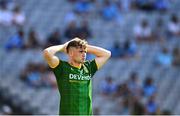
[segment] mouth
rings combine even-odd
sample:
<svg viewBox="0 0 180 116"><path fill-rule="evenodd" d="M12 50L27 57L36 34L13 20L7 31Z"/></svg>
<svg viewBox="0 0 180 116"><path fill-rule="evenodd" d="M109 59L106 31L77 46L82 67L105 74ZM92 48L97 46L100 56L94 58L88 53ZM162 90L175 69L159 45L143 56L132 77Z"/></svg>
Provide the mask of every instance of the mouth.
<svg viewBox="0 0 180 116"><path fill-rule="evenodd" d="M82 60L85 60L85 57L83 57Z"/></svg>

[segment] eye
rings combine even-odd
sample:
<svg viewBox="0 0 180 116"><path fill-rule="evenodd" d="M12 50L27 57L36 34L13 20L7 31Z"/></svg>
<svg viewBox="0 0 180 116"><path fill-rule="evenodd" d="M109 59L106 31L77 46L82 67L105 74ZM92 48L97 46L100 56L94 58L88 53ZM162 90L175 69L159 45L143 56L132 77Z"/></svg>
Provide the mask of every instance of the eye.
<svg viewBox="0 0 180 116"><path fill-rule="evenodd" d="M78 51L81 53L87 53L87 51Z"/></svg>

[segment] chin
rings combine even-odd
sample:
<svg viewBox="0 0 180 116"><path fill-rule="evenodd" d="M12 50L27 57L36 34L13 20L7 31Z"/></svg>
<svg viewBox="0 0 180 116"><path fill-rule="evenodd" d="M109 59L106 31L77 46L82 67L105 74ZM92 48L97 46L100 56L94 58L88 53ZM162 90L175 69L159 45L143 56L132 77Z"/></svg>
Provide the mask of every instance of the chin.
<svg viewBox="0 0 180 116"><path fill-rule="evenodd" d="M80 62L83 63L86 61L84 60L82 61Z"/></svg>

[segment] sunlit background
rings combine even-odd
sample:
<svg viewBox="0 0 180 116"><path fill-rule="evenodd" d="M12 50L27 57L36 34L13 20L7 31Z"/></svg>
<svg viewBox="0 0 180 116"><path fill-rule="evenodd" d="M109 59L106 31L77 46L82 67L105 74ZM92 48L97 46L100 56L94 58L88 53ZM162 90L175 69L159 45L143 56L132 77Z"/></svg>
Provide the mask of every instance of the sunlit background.
<svg viewBox="0 0 180 116"><path fill-rule="evenodd" d="M44 48L54 45L61 44L75 37L79 37L87 40L89 44L106 48L112 52L112 56L105 66L96 73L93 78L93 114L98 114L102 115L106 114L117 115L140 114L180 114L180 0L0 0L0 114L58 114L60 96L57 89L56 81L54 75L48 67L43 58L42 52ZM57 56L64 60L68 60L65 54L61 53ZM88 54L87 59L94 59L93 55Z"/></svg>

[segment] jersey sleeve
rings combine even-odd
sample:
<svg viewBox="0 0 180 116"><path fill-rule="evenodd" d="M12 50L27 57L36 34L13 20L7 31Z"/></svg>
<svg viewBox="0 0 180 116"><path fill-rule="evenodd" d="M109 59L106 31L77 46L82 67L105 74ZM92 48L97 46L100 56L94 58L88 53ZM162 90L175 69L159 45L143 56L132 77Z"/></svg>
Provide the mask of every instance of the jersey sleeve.
<svg viewBox="0 0 180 116"><path fill-rule="evenodd" d="M97 65L95 61L95 59L89 61L89 66L91 71L92 77L96 72L98 70Z"/></svg>
<svg viewBox="0 0 180 116"><path fill-rule="evenodd" d="M58 66L54 68L51 68L54 73L57 80L58 80L60 79L56 77L60 77L57 75L61 75L63 71L63 67L64 61L60 60Z"/></svg>

